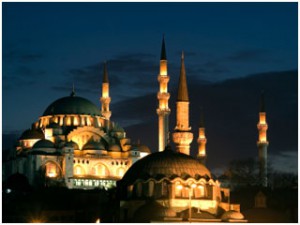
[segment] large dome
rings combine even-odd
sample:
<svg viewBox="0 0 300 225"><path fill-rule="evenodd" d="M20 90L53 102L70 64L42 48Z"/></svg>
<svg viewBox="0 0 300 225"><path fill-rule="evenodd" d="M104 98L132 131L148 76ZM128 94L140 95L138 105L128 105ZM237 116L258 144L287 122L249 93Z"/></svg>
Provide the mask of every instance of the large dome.
<svg viewBox="0 0 300 225"><path fill-rule="evenodd" d="M148 178L160 179L164 177L172 178L179 177L186 179L189 177L194 177L192 178L198 179L201 177L211 177L209 170L202 164L192 157L185 154L180 153L172 151L171 147L167 147L164 151L160 152L156 152L149 155L139 160L133 164L123 177L122 181L128 184L132 184L135 180L140 179L150 179Z"/></svg>
<svg viewBox="0 0 300 225"><path fill-rule="evenodd" d="M60 115L71 114L92 115L96 116L94 115L101 116L100 111L93 103L88 100L84 98L72 95L70 96L61 98L55 101L51 104L48 106L43 115L43 116L52 115Z"/></svg>

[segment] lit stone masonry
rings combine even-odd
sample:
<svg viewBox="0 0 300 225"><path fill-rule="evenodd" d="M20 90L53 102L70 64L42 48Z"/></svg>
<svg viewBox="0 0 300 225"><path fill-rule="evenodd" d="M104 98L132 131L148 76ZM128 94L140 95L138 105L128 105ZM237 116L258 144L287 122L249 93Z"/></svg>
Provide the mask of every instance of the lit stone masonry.
<svg viewBox="0 0 300 225"><path fill-rule="evenodd" d="M176 124L175 131L173 134L173 141L176 145L176 151L189 155L190 153L190 143L192 142L193 138L193 133L189 132L190 130L191 132L191 127L189 125L189 101L187 85L185 68L184 61L184 54L182 51L181 63L181 67L178 88L178 93L176 105Z"/></svg>
<svg viewBox="0 0 300 225"><path fill-rule="evenodd" d="M161 53L160 66L160 73L157 78L159 83L159 90L157 94L158 104L157 112L158 118L158 149L159 151L163 151L168 142L169 126L169 115L171 110L170 109L168 105L168 100L169 102L170 95L168 92L168 83L170 79L168 75L167 64L166 52L165 47L165 42L163 37Z"/></svg>
<svg viewBox="0 0 300 225"><path fill-rule="evenodd" d="M63 97L51 103L46 109L41 117L33 124L31 129L25 131L20 137L18 146L16 148L16 157L12 159L4 176L6 178L15 173L20 173L26 176L31 185L60 186L65 186L70 189L74 188L85 189L101 188L108 189L116 186L116 181L121 179L127 170L139 159L148 155L151 151L147 146L138 144L132 144L130 139L126 137L126 133L123 128L110 120L111 112L109 108L110 102L108 76L106 65L104 63L103 83L102 85L101 110L90 101L82 97L76 96L74 86L70 96Z"/></svg>
<svg viewBox="0 0 300 225"><path fill-rule="evenodd" d="M206 154L206 145L207 141L205 133L204 120L203 116L204 118L203 111L201 114L201 117L199 129L199 135L197 140L198 146L198 150L197 159L203 164L207 163L206 162L207 155Z"/></svg>
<svg viewBox="0 0 300 225"><path fill-rule="evenodd" d="M267 150L269 143L267 140L267 135L268 125L266 121L265 103L264 100L264 93L262 93L261 96L260 108L259 117L259 121L257 125L258 130L259 134L257 145L258 147L259 169L260 177L260 183L263 187L267 187L268 186L267 173Z"/></svg>
<svg viewBox="0 0 300 225"><path fill-rule="evenodd" d="M110 120L111 114L112 114L109 108L109 107L111 100L110 96L109 95L109 82L108 77L107 66L105 62L104 65L103 74L102 91L102 96L100 99L102 105L101 110L101 114L108 120Z"/></svg>

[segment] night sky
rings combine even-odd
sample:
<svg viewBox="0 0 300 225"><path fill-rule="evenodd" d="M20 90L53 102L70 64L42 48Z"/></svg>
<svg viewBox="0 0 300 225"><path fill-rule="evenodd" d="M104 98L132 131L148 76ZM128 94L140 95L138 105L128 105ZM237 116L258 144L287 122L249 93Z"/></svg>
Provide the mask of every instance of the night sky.
<svg viewBox="0 0 300 225"><path fill-rule="evenodd" d="M260 91L265 90L266 96L267 120L269 124L269 159L274 169L297 173L298 159L298 26L298 18L297 3L127 3L97 3L2 3L2 134L20 133L31 126L43 113L47 106L55 100L70 94L74 82L76 94L92 101L100 108L99 98L101 93L102 63L107 60L112 100L111 106L112 114L111 119L125 128L127 135L134 142L140 141L149 146L153 153L157 148L157 117L156 113L158 84L157 79L162 36L165 36L170 82L171 99L170 132L174 129L176 88L179 76L181 51L184 50L190 98L191 125L196 138L200 116L200 108L204 107L207 142L208 167L214 171L222 170L230 160L257 156L257 128ZM192 147L192 153L196 155L197 147L195 137Z"/></svg>

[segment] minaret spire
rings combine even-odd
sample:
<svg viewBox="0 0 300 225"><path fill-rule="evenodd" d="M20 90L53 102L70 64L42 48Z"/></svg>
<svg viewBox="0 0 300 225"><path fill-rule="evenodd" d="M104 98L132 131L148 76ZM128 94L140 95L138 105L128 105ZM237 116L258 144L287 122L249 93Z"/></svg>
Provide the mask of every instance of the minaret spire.
<svg viewBox="0 0 300 225"><path fill-rule="evenodd" d="M158 149L159 151L163 151L167 145L169 129L169 120L168 118L170 113L170 109L168 105L168 101L170 97L170 95L168 92L168 84L170 77L168 76L167 63L165 44L164 36L163 36L161 52L160 67L160 71L158 77L159 86L159 90L157 94L158 104L157 112L158 116Z"/></svg>
<svg viewBox="0 0 300 225"><path fill-rule="evenodd" d="M108 63L104 62L103 67L103 73L102 90L102 97L100 98L101 106L101 112L102 116L104 116L106 120L110 120L111 114L111 110L110 112L109 107L111 100L111 99L109 95L109 84L107 68L107 64Z"/></svg>
<svg viewBox="0 0 300 225"><path fill-rule="evenodd" d="M207 140L205 135L204 118L203 108L201 108L200 120L199 129L199 134L197 142L198 142L198 153L197 157L200 162L205 165L207 156L206 153L206 146Z"/></svg>
<svg viewBox="0 0 300 225"><path fill-rule="evenodd" d="M182 50L181 63L180 76L179 80L178 91L177 101L189 101L188 92L186 76L185 66L184 61L184 53Z"/></svg>
<svg viewBox="0 0 300 225"><path fill-rule="evenodd" d="M162 46L161 51L161 56L160 60L167 60L166 54L165 43L165 39L163 34Z"/></svg>
<svg viewBox="0 0 300 225"><path fill-rule="evenodd" d="M73 82L71 95L72 97L75 96L75 91L74 82Z"/></svg>
<svg viewBox="0 0 300 225"><path fill-rule="evenodd" d="M175 131L173 134L173 140L176 145L176 150L179 152L189 155L190 153L190 143L192 142L193 138L193 133L189 132L192 129L189 125L189 102L187 84L185 67L184 62L184 54L182 51L181 61L180 78L179 76L178 92L176 106L176 124Z"/></svg>
<svg viewBox="0 0 300 225"><path fill-rule="evenodd" d="M266 121L265 101L264 96L264 92L262 92L261 95L260 104L259 121L257 125L258 130L259 134L257 145L258 146L259 170L260 179L260 183L263 187L267 187L268 183L267 178L267 150L269 143L267 140L267 135L268 125Z"/></svg>
<svg viewBox="0 0 300 225"><path fill-rule="evenodd" d="M103 67L103 83L109 83L108 76L107 68L107 64L105 60Z"/></svg>

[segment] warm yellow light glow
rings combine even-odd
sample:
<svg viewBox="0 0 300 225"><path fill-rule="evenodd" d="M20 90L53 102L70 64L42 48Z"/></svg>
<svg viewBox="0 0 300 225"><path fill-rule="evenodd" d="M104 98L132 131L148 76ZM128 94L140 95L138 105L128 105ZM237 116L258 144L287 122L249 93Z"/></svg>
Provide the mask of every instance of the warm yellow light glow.
<svg viewBox="0 0 300 225"><path fill-rule="evenodd" d="M102 86L102 97L105 98L109 97L109 83L103 83Z"/></svg>
<svg viewBox="0 0 300 225"><path fill-rule="evenodd" d="M194 182L191 186L192 188L196 188L197 186Z"/></svg>
<svg viewBox="0 0 300 225"><path fill-rule="evenodd" d="M167 75L167 61L165 60L161 60L160 63L160 75L165 76Z"/></svg>
<svg viewBox="0 0 300 225"><path fill-rule="evenodd" d="M47 163L46 168L46 175L47 177L51 177L52 178L57 176L57 168L55 164L53 163Z"/></svg>
<svg viewBox="0 0 300 225"><path fill-rule="evenodd" d="M259 124L266 124L266 114L264 113L260 113L259 116Z"/></svg>
<svg viewBox="0 0 300 225"><path fill-rule="evenodd" d="M101 221L99 217L96 221L96 223L101 223Z"/></svg>
<svg viewBox="0 0 300 225"><path fill-rule="evenodd" d="M70 126L71 124L71 117L69 115L66 119L66 125Z"/></svg>
<svg viewBox="0 0 300 225"><path fill-rule="evenodd" d="M84 175L84 172L82 167L77 165L78 166L75 166L74 170L74 174L77 175Z"/></svg>
<svg viewBox="0 0 300 225"><path fill-rule="evenodd" d="M175 187L179 190L182 190L183 186L179 184L180 185L178 185Z"/></svg>
<svg viewBox="0 0 300 225"><path fill-rule="evenodd" d="M74 125L77 126L79 125L79 122L77 117L74 117Z"/></svg>
<svg viewBox="0 0 300 225"><path fill-rule="evenodd" d="M48 177L56 177L57 175L57 174L53 172L49 172L48 175Z"/></svg>

